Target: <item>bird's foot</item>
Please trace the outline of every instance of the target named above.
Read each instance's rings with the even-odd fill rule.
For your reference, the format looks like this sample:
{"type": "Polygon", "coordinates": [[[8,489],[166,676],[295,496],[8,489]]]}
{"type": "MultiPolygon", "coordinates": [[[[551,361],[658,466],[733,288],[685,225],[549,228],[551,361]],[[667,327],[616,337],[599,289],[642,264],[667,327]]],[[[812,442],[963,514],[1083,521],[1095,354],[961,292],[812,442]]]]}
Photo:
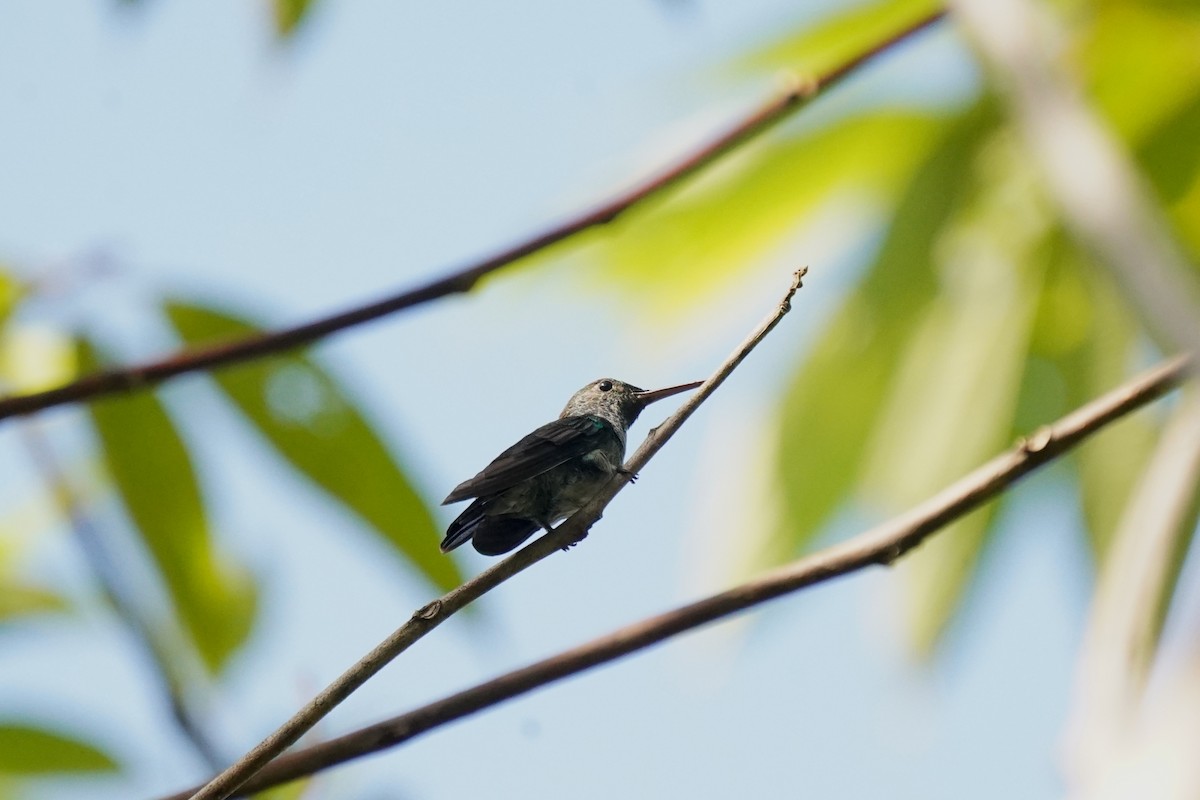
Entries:
{"type": "Polygon", "coordinates": [[[577,545],[581,542],[587,537],[587,531],[584,531],[577,539],[564,545],[561,549],[564,552],[566,552],[577,545]]]}
{"type": "MultiPolygon", "coordinates": [[[[558,528],[557,526],[553,526],[543,521],[541,524],[547,535],[551,535],[557,532],[558,528]]],[[[560,548],[561,550],[565,552],[578,543],[578,539],[577,541],[568,543],[560,548]]]]}
{"type": "Polygon", "coordinates": [[[626,469],[622,468],[617,471],[623,475],[628,476],[629,480],[629,483],[636,483],[639,476],[638,474],[626,469]]]}

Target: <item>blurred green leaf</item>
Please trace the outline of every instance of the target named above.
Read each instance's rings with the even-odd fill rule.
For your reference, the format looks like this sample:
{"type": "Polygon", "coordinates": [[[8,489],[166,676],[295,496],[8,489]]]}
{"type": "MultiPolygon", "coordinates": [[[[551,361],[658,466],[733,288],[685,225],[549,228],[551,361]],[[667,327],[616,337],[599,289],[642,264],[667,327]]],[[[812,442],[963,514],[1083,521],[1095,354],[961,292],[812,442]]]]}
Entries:
{"type": "Polygon", "coordinates": [[[277,34],[282,38],[290,38],[309,15],[314,5],[316,0],[272,0],[272,4],[277,34]]]}
{"type": "Polygon", "coordinates": [[[271,788],[251,795],[254,800],[297,800],[306,795],[315,784],[312,777],[292,781],[283,785],[271,788]]]}
{"type": "Polygon", "coordinates": [[[1160,197],[1167,206],[1167,212],[1183,244],[1189,249],[1193,266],[1200,266],[1200,148],[1195,144],[1200,136],[1200,90],[1177,113],[1151,132],[1140,144],[1137,150],[1138,160],[1160,197]]]}
{"type": "Polygon", "coordinates": [[[1136,153],[1151,182],[1169,207],[1167,211],[1195,265],[1200,263],[1200,177],[1197,173],[1198,104],[1200,100],[1200,3],[1190,0],[1179,2],[1146,2],[1142,0],[1108,0],[1090,9],[1073,47],[1078,68],[1097,107],[1105,119],[1136,153]]]}
{"type": "Polygon", "coordinates": [[[26,616],[66,611],[70,606],[68,600],[51,589],[28,582],[20,575],[16,555],[19,551],[16,541],[19,535],[17,531],[24,531],[39,526],[30,521],[27,515],[21,514],[14,515],[10,513],[0,525],[0,596],[0,624],[26,616]]]}
{"type": "Polygon", "coordinates": [[[1200,148],[1196,145],[1200,136],[1200,92],[1198,92],[1177,113],[1150,133],[1140,146],[1138,152],[1140,162],[1165,202],[1171,203],[1183,197],[1196,179],[1200,166],[1200,148]]]}
{"type": "MultiPolygon", "coordinates": [[[[1042,243],[1049,212],[1021,217],[1014,203],[1037,203],[1031,196],[985,174],[977,191],[947,223],[938,246],[942,287],[903,349],[866,461],[865,489],[891,513],[915,504],[990,458],[1010,442],[1048,253],[1042,243]]],[[[910,638],[917,652],[928,656],[944,634],[977,570],[989,535],[993,504],[946,529],[904,562],[910,638]]],[[[978,157],[986,162],[997,145],[990,141],[978,157]]]]}
{"type": "Polygon", "coordinates": [[[1144,170],[1165,203],[1170,217],[1194,263],[1200,263],[1200,149],[1194,146],[1200,131],[1200,28],[1200,5],[1193,0],[1149,2],[1142,0],[1108,0],[1090,9],[1075,41],[1074,56],[1089,93],[1105,120],[1135,151],[1144,170]]]}
{"type": "Polygon", "coordinates": [[[47,730],[9,723],[0,725],[0,775],[17,776],[36,776],[60,773],[85,772],[115,772],[119,767],[112,758],[93,745],[47,730]]]}
{"type": "MultiPolygon", "coordinates": [[[[991,103],[985,100],[961,120],[911,183],[894,216],[884,245],[861,285],[848,296],[792,384],[785,401],[780,472],[787,489],[785,523],[778,535],[793,551],[805,547],[822,524],[858,485],[890,513],[914,504],[988,458],[1008,443],[1017,413],[1045,269],[1052,252],[1045,246],[1053,215],[1032,188],[1034,174],[1023,168],[1011,133],[997,127],[991,103]]],[[[978,566],[994,509],[990,507],[965,518],[904,562],[911,637],[917,651],[927,655],[941,638],[978,566]]]]}
{"type": "Polygon", "coordinates": [[[29,615],[65,611],[69,606],[65,599],[48,589],[24,583],[9,576],[0,576],[0,624],[18,617],[29,615]]]}
{"type": "Polygon", "coordinates": [[[0,262],[0,325],[6,324],[9,317],[18,305],[25,297],[28,291],[28,287],[9,272],[5,265],[0,262]]]}
{"type": "MultiPolygon", "coordinates": [[[[250,574],[215,551],[195,471],[185,445],[164,407],[152,392],[139,392],[128,396],[103,398],[88,405],[107,466],[125,506],[166,585],[183,625],[208,668],[218,671],[249,634],[255,617],[257,592],[250,574]]],[[[80,362],[85,372],[97,368],[102,360],[94,342],[80,342],[80,362]]]]}
{"type": "MultiPolygon", "coordinates": [[[[290,464],[362,518],[436,587],[445,590],[458,585],[463,579],[453,560],[442,554],[437,545],[441,535],[430,512],[397,463],[343,388],[311,358],[292,353],[220,370],[213,376],[227,396],[290,464]]],[[[165,303],[166,313],[183,341],[193,345],[248,336],[261,331],[256,325],[229,313],[177,300],[165,303]]]]}
{"type": "Polygon", "coordinates": [[[785,490],[784,523],[769,546],[773,552],[789,555],[806,548],[834,510],[845,501],[861,476],[864,455],[894,378],[901,351],[936,295],[937,287],[930,256],[938,233],[964,193],[971,160],[981,137],[994,123],[990,109],[977,108],[953,123],[907,188],[894,213],[885,240],[860,286],[843,301],[791,382],[783,401],[780,473],[785,490]]]}
{"type": "MultiPolygon", "coordinates": [[[[1074,408],[1119,385],[1135,368],[1143,342],[1140,324],[1107,273],[1065,243],[1049,271],[1040,302],[1034,340],[1034,351],[1054,365],[1063,377],[1061,384],[1066,407],[1074,408]]],[[[1107,427],[1079,447],[1074,458],[1079,473],[1081,498],[1090,545],[1098,560],[1103,558],[1131,492],[1157,439],[1156,428],[1145,415],[1131,415],[1107,427]]]]}
{"type": "MultiPolygon", "coordinates": [[[[928,308],[900,356],[897,373],[881,414],[866,460],[865,489],[891,513],[905,510],[980,464],[1008,445],[1031,335],[1042,264],[1022,252],[1006,253],[1012,260],[1000,257],[993,243],[967,246],[969,253],[949,258],[947,284],[928,308]]],[[[900,567],[907,580],[908,616],[911,638],[918,653],[929,655],[952,619],[980,561],[994,507],[990,504],[929,541],[900,567]]]]}
{"type": "Polygon", "coordinates": [[[857,5],[806,26],[771,45],[757,50],[738,64],[741,71],[757,71],[782,67],[809,74],[823,74],[870,49],[889,36],[941,8],[942,4],[934,0],[890,0],[886,2],[857,5]]]}
{"type": "Polygon", "coordinates": [[[74,341],[69,333],[60,329],[40,324],[13,324],[5,326],[0,337],[0,379],[8,391],[15,393],[31,393],[60,386],[77,376],[76,349],[74,341]]]}
{"type": "Polygon", "coordinates": [[[944,639],[978,573],[986,548],[993,538],[995,518],[1003,500],[991,502],[950,524],[929,540],[912,556],[904,559],[900,566],[904,580],[904,619],[909,644],[917,657],[930,658],[944,639]]]}
{"type": "MultiPolygon", "coordinates": [[[[1167,540],[1173,545],[1165,555],[1166,563],[1163,567],[1151,619],[1146,626],[1144,651],[1134,655],[1142,662],[1138,665],[1146,674],[1153,663],[1153,657],[1157,651],[1173,600],[1177,593],[1185,561],[1197,537],[1197,524],[1200,519],[1200,485],[1193,484],[1185,489],[1186,508],[1174,528],[1168,532],[1167,540]]],[[[1189,413],[1182,402],[1175,410],[1175,419],[1169,421],[1157,444],[1159,449],[1168,447],[1178,430],[1172,424],[1179,422],[1179,417],[1189,413]]],[[[1147,482],[1153,478],[1152,467],[1143,473],[1143,482],[1147,482]]],[[[1147,463],[1162,453],[1156,451],[1146,458],[1147,463]]],[[[1162,493],[1156,492],[1156,503],[1162,493]]]]}
{"type": "Polygon", "coordinates": [[[1200,266],[1200,176],[1197,176],[1191,183],[1184,195],[1175,202],[1169,210],[1170,216],[1179,235],[1180,242],[1188,250],[1193,268],[1200,266]]]}
{"type": "Polygon", "coordinates": [[[1109,2],[1097,4],[1076,41],[1075,58],[1093,100],[1110,125],[1128,142],[1141,142],[1148,133],[1175,115],[1193,99],[1200,77],[1200,15],[1194,2],[1191,7],[1156,5],[1140,1],[1136,2],[1109,2]]]}
{"type": "Polygon", "coordinates": [[[852,189],[869,194],[886,196],[903,184],[937,139],[946,119],[916,112],[879,112],[839,121],[823,129],[751,145],[716,168],[689,182],[680,192],[650,203],[628,218],[621,218],[592,237],[598,246],[589,252],[608,276],[637,290],[637,297],[660,311],[691,305],[733,281],[745,270],[802,230],[803,218],[838,189],[852,189]]]}

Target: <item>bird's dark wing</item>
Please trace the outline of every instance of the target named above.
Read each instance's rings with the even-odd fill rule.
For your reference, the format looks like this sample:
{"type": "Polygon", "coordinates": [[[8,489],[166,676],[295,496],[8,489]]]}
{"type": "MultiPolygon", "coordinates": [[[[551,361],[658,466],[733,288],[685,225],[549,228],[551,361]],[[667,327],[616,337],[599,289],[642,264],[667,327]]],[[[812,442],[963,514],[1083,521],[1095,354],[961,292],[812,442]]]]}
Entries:
{"type": "Polygon", "coordinates": [[[442,503],[446,505],[475,497],[480,497],[499,493],[522,481],[541,474],[558,465],[587,453],[618,437],[610,423],[596,416],[583,415],[559,419],[542,426],[503,452],[476,476],[458,485],[442,503]]]}

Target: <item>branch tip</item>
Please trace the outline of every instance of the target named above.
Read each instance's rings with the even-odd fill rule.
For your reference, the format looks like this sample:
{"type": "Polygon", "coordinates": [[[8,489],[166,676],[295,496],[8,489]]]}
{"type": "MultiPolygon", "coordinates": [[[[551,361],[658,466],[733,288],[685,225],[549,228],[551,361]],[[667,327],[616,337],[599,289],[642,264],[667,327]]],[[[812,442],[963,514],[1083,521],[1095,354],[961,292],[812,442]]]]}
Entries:
{"type": "Polygon", "coordinates": [[[804,266],[794,271],[791,285],[780,303],[780,314],[787,314],[791,309],[791,302],[795,294],[803,285],[802,281],[808,270],[808,266],[804,266]]]}

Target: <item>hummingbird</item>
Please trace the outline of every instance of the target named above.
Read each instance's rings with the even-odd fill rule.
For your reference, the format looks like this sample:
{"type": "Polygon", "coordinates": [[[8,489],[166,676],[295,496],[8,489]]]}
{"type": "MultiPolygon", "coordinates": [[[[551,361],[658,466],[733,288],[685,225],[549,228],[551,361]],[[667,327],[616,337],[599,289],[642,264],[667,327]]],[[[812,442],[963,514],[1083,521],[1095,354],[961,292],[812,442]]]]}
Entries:
{"type": "Polygon", "coordinates": [[[701,381],[648,391],[614,379],[604,378],[590,382],[571,397],[558,419],[538,428],[499,455],[476,476],[458,485],[441,504],[446,505],[473,498],[473,502],[451,523],[440,547],[446,553],[471,540],[475,549],[483,555],[499,555],[514,549],[540,529],[550,530],[554,524],[574,513],[623,467],[627,431],[648,404],[700,386],[701,381]]]}

